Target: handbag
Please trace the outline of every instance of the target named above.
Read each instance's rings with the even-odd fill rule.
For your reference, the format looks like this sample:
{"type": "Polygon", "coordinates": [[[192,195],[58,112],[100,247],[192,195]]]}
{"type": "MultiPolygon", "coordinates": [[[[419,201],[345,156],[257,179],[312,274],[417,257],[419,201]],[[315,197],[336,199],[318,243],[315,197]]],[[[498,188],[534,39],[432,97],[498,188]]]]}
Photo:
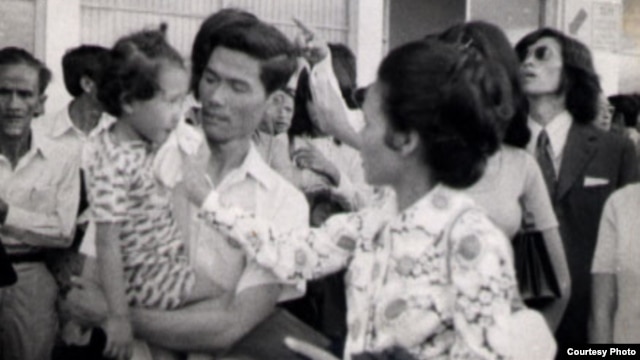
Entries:
{"type": "Polygon", "coordinates": [[[514,253],[514,264],[520,293],[523,300],[528,306],[560,298],[561,294],[558,280],[552,265],[542,232],[535,230],[533,223],[529,220],[523,205],[523,224],[521,229],[516,235],[512,241],[514,253]]]}

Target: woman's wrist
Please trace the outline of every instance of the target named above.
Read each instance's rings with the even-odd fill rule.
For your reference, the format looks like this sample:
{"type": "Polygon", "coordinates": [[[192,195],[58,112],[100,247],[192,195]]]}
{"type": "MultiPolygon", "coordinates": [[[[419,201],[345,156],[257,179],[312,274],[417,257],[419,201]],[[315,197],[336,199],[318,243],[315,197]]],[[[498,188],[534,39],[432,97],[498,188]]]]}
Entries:
{"type": "Polygon", "coordinates": [[[219,206],[219,195],[216,190],[211,190],[203,199],[200,205],[200,209],[204,211],[212,211],[218,208],[219,206]]]}

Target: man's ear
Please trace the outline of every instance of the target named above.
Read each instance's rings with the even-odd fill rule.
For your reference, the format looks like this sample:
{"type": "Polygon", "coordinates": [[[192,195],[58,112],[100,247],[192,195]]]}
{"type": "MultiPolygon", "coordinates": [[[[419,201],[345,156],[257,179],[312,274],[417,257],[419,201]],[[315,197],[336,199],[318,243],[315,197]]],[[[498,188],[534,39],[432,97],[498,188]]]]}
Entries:
{"type": "Polygon", "coordinates": [[[95,81],[92,80],[92,79],[85,75],[82,75],[80,79],[80,86],[85,94],[93,94],[97,90],[95,81]]]}
{"type": "Polygon", "coordinates": [[[45,110],[45,104],[48,98],[49,97],[45,94],[41,94],[38,98],[35,109],[34,113],[34,117],[38,117],[44,114],[45,110]]]}

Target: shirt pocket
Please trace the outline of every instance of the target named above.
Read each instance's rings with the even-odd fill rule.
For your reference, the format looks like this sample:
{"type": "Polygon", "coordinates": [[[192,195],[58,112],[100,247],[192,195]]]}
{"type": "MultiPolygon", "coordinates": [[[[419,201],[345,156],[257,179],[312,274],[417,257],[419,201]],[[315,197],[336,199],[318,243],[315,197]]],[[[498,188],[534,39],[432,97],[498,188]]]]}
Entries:
{"type": "Polygon", "coordinates": [[[56,187],[53,183],[45,182],[36,182],[35,184],[29,183],[20,184],[16,185],[11,196],[11,198],[16,205],[26,210],[42,213],[50,213],[56,211],[56,187]]]}

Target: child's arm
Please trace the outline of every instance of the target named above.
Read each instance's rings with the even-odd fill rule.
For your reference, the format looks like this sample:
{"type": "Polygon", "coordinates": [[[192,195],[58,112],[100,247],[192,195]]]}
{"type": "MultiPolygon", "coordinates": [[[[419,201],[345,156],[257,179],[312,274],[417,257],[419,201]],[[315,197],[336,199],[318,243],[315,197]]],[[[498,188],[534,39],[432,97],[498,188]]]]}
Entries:
{"type": "Polygon", "coordinates": [[[104,355],[113,358],[131,358],[133,338],[128,309],[128,304],[125,293],[125,282],[119,240],[119,236],[121,229],[121,224],[117,222],[99,222],[97,226],[96,238],[99,276],[108,304],[109,314],[103,326],[107,336],[107,343],[105,347],[104,355]]]}

